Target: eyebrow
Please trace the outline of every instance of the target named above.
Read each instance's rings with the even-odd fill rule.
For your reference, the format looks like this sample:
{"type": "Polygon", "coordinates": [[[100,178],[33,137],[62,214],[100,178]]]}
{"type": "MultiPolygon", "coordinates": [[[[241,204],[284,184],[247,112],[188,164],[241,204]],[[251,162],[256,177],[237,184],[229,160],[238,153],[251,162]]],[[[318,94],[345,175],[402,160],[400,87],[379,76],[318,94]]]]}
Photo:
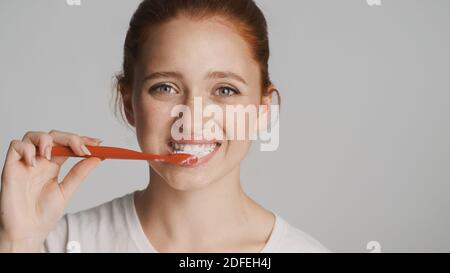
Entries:
{"type": "Polygon", "coordinates": [[[181,79],[183,78],[181,73],[177,72],[154,72],[149,75],[145,76],[143,82],[154,79],[163,78],[172,78],[181,79]]]}
{"type": "Polygon", "coordinates": [[[248,84],[247,83],[242,77],[235,73],[226,71],[212,71],[207,74],[206,78],[212,79],[216,79],[231,78],[240,82],[244,84],[248,84]]]}
{"type": "MultiPolygon", "coordinates": [[[[242,83],[247,85],[247,83],[242,77],[237,74],[233,72],[225,71],[212,71],[207,74],[205,78],[210,79],[219,79],[230,78],[238,81],[242,83]]],[[[162,72],[154,72],[144,77],[144,82],[149,80],[161,78],[174,78],[179,79],[179,80],[183,78],[182,74],[178,72],[168,71],[164,71],[162,72]]]]}

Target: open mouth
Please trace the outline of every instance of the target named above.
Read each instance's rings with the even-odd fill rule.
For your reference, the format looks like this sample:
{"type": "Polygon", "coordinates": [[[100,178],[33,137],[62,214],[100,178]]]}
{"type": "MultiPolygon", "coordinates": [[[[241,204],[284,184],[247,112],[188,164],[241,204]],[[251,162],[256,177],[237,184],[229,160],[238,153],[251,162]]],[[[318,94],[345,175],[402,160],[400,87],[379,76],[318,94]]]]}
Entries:
{"type": "Polygon", "coordinates": [[[205,162],[209,160],[212,156],[219,148],[221,145],[221,143],[212,141],[211,142],[199,141],[169,141],[168,146],[169,146],[169,150],[171,154],[177,154],[181,153],[186,154],[190,154],[195,156],[199,159],[197,165],[205,162]]]}

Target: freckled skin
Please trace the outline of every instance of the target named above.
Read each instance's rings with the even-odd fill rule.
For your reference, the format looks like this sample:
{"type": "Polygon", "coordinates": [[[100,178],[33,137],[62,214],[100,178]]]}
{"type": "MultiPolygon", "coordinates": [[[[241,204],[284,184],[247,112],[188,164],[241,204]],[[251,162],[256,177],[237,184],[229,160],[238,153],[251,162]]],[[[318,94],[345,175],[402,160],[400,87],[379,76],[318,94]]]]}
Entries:
{"type": "MultiPolygon", "coordinates": [[[[252,54],[246,41],[232,28],[216,19],[209,20],[195,21],[185,18],[178,18],[150,30],[150,37],[142,47],[139,61],[136,66],[132,102],[133,121],[129,122],[135,126],[139,145],[144,152],[163,154],[167,152],[166,142],[170,135],[170,129],[176,119],[169,115],[173,107],[179,104],[185,104],[193,109],[194,97],[202,97],[204,107],[209,104],[216,104],[223,107],[225,114],[225,105],[250,104],[257,106],[261,103],[260,72],[259,64],[252,58],[252,54]],[[205,75],[211,71],[230,71],[245,79],[246,85],[234,79],[205,79],[205,75]],[[167,83],[174,87],[178,93],[170,95],[152,94],[148,90],[159,83],[167,83]],[[143,81],[144,77],[152,72],[175,71],[182,75],[182,79],[168,77],[143,81]],[[241,94],[228,97],[222,97],[215,95],[216,89],[222,85],[235,87],[241,94]]],[[[179,189],[186,189],[203,187],[232,172],[238,172],[239,165],[245,156],[251,144],[250,140],[232,140],[223,142],[218,152],[207,162],[195,168],[184,168],[156,162],[149,162],[153,169],[172,187],[179,189]]],[[[223,124],[223,120],[217,120],[217,124],[223,124]]],[[[226,133],[227,129],[222,125],[222,130],[226,133]]]]}

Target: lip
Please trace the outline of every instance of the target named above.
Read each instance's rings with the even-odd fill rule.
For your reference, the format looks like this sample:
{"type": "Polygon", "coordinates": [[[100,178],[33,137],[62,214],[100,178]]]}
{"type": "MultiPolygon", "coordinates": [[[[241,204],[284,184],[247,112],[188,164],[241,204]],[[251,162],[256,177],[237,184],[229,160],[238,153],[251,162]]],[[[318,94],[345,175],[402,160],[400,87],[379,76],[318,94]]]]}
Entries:
{"type": "Polygon", "coordinates": [[[222,141],[212,140],[183,140],[177,141],[173,140],[169,140],[167,143],[167,149],[169,153],[169,154],[173,154],[172,145],[173,143],[184,144],[198,145],[207,144],[217,144],[213,151],[210,153],[202,157],[199,157],[196,163],[189,165],[184,165],[181,167],[193,168],[204,164],[210,160],[217,152],[223,144],[222,141]]]}

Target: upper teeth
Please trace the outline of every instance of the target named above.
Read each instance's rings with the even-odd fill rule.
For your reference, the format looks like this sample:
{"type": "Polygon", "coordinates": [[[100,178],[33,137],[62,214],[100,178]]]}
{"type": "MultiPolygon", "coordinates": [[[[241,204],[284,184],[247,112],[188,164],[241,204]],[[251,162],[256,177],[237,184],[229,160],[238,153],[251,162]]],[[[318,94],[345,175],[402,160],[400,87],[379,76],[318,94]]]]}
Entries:
{"type": "Polygon", "coordinates": [[[194,144],[196,145],[190,144],[186,144],[172,143],[172,148],[174,153],[185,153],[192,154],[198,157],[201,157],[206,155],[212,152],[216,148],[217,144],[194,144]]]}

